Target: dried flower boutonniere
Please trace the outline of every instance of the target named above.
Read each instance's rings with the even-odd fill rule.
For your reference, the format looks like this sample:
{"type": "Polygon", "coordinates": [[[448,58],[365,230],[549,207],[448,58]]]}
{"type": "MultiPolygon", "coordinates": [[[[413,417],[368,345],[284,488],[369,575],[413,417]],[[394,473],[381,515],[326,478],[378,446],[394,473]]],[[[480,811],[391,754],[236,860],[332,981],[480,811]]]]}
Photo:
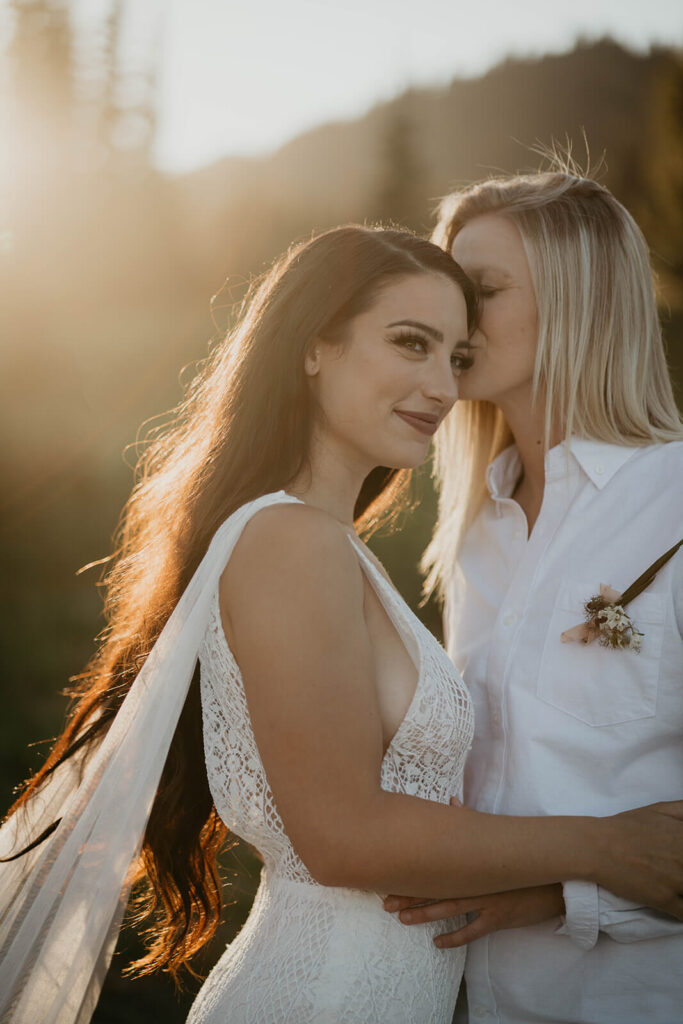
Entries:
{"type": "Polygon", "coordinates": [[[658,559],[632,584],[622,594],[606,584],[600,584],[600,593],[591,597],[584,605],[586,620],[561,634],[561,642],[579,641],[587,645],[597,639],[601,646],[617,649],[627,649],[640,653],[643,634],[637,628],[625,610],[626,606],[649,586],[659,570],[668,562],[683,544],[683,539],[658,559]]]}

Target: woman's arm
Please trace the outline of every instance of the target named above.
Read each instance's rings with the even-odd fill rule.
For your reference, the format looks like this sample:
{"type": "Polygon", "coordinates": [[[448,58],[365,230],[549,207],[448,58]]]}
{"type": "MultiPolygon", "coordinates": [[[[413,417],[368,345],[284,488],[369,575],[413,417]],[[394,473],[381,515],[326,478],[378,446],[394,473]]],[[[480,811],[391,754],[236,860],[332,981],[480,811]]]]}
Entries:
{"type": "Polygon", "coordinates": [[[435,937],[434,942],[439,948],[454,948],[466,945],[492,932],[529,926],[564,915],[566,910],[563,897],[563,888],[560,883],[473,897],[444,900],[426,904],[419,898],[389,896],[384,901],[385,910],[389,912],[399,911],[398,917],[403,924],[412,925],[444,920],[460,915],[470,915],[470,919],[455,931],[440,934],[435,937]]]}
{"type": "Polygon", "coordinates": [[[572,881],[568,883],[513,890],[485,896],[428,901],[422,898],[390,895],[384,899],[384,907],[387,912],[398,912],[398,918],[404,925],[418,925],[427,922],[446,921],[457,915],[467,914],[470,918],[466,924],[453,931],[440,934],[433,941],[441,948],[452,948],[464,945],[495,931],[524,927],[559,917],[566,919],[556,934],[568,936],[580,949],[588,950],[594,947],[601,932],[618,942],[627,943],[646,941],[672,935],[680,935],[683,924],[675,918],[617,897],[594,883],[572,881]]]}
{"type": "Polygon", "coordinates": [[[683,902],[675,894],[683,889],[683,824],[672,816],[683,816],[681,805],[664,805],[606,819],[558,817],[534,818],[491,815],[381,790],[380,775],[383,747],[370,640],[363,611],[363,580],[358,558],[339,524],[321,512],[303,505],[262,510],[248,525],[221,580],[221,611],[228,640],[241,669],[254,732],[275,801],[292,843],[313,876],[324,884],[426,896],[467,896],[556,882],[567,877],[595,880],[624,895],[683,916],[683,902]]]}

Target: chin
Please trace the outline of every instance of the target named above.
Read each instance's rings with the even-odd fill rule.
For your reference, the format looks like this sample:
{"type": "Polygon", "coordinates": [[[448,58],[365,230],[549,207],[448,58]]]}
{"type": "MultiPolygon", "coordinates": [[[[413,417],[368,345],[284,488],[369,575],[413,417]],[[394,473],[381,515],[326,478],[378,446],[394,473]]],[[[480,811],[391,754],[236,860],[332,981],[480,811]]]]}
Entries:
{"type": "Polygon", "coordinates": [[[433,438],[428,436],[421,440],[418,436],[412,441],[404,437],[397,437],[395,432],[393,436],[385,437],[365,451],[368,463],[375,468],[380,466],[396,470],[416,468],[424,462],[428,456],[433,438]]]}
{"type": "Polygon", "coordinates": [[[465,380],[461,376],[458,381],[458,400],[478,400],[485,399],[486,396],[481,393],[487,389],[482,388],[479,382],[475,380],[465,380]]]}
{"type": "Polygon", "coordinates": [[[476,386],[467,387],[465,386],[459,386],[458,401],[484,401],[493,402],[494,400],[490,390],[482,387],[476,386]]]}
{"type": "Polygon", "coordinates": [[[391,456],[387,454],[384,460],[380,464],[388,468],[397,470],[408,469],[414,469],[424,463],[428,456],[429,452],[429,444],[420,451],[398,453],[394,452],[391,456]]]}
{"type": "Polygon", "coordinates": [[[476,367],[466,375],[462,374],[458,379],[458,400],[475,401],[493,401],[493,394],[500,391],[499,383],[487,376],[485,372],[477,373],[476,367]]]}

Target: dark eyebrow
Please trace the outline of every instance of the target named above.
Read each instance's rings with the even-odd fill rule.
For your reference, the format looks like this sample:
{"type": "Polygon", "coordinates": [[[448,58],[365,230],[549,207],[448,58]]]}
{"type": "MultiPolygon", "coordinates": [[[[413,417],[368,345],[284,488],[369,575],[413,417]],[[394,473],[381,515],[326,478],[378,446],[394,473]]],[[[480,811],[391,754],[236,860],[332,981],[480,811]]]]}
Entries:
{"type": "MultiPolygon", "coordinates": [[[[398,326],[408,326],[420,329],[439,343],[443,343],[443,335],[441,331],[431,326],[415,320],[407,319],[388,324],[389,327],[398,326]]],[[[473,347],[471,342],[467,339],[457,341],[455,348],[460,349],[473,347]]]]}
{"type": "Polygon", "coordinates": [[[418,328],[438,342],[443,342],[443,335],[441,331],[431,326],[415,320],[407,319],[388,324],[389,327],[398,326],[408,326],[418,328]]]}

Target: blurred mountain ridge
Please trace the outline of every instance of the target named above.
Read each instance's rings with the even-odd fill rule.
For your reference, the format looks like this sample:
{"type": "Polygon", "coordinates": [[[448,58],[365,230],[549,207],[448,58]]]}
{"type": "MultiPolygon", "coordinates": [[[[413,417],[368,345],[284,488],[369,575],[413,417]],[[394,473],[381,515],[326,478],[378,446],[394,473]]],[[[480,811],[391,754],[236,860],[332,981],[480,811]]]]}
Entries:
{"type": "MultiPolygon", "coordinates": [[[[21,89],[17,89],[19,136],[14,180],[8,192],[9,221],[0,250],[0,362],[5,400],[0,409],[0,427],[13,443],[4,457],[23,476],[18,464],[44,462],[49,477],[61,472],[65,458],[109,464],[134,436],[137,424],[179,400],[178,369],[206,355],[207,339],[224,331],[248,281],[294,240],[343,222],[395,222],[428,233],[438,198],[455,186],[495,173],[538,168],[534,144],[568,143],[582,162],[587,138],[593,162],[605,153],[604,181],[636,216],[651,245],[660,282],[674,373],[682,375],[683,257],[683,60],[677,51],[660,48],[638,55],[608,39],[580,43],[569,53],[530,59],[509,58],[479,78],[455,79],[447,87],[412,89],[357,119],[314,127],[267,156],[224,159],[190,174],[171,178],[152,167],[148,133],[139,147],[120,152],[100,128],[90,150],[66,131],[70,123],[84,123],[77,110],[60,118],[62,132],[42,132],[46,115],[32,86],[22,107],[21,89]],[[95,163],[82,160],[85,150],[99,154],[95,163]],[[209,296],[218,293],[212,320],[209,296]]],[[[65,103],[76,103],[65,66],[64,25],[58,22],[59,93],[65,103]]],[[[22,64],[15,84],[33,81],[22,64]]],[[[106,125],[114,121],[107,87],[106,125]]],[[[148,110],[144,124],[155,123],[148,110]]]]}
{"type": "MultiPolygon", "coordinates": [[[[630,52],[608,38],[595,42],[581,42],[568,53],[537,58],[509,58],[478,78],[454,79],[448,87],[411,89],[392,101],[378,105],[357,120],[331,123],[312,129],[265,157],[227,158],[175,180],[180,206],[192,232],[226,255],[229,266],[241,257],[235,246],[250,246],[256,255],[272,243],[272,235],[302,219],[319,229],[339,223],[390,216],[418,230],[430,230],[435,202],[452,188],[493,174],[537,169],[540,161],[532,146],[570,140],[579,162],[585,162],[584,134],[594,163],[606,154],[605,182],[637,216],[647,204],[645,190],[649,152],[657,114],[666,104],[666,93],[681,74],[680,54],[660,47],[645,55],[630,52]],[[390,164],[387,141],[398,126],[409,140],[409,148],[418,157],[423,177],[401,211],[383,211],[378,200],[387,177],[400,177],[403,169],[390,164]]],[[[669,112],[665,129],[680,128],[669,123],[675,115],[669,112]]]]}

